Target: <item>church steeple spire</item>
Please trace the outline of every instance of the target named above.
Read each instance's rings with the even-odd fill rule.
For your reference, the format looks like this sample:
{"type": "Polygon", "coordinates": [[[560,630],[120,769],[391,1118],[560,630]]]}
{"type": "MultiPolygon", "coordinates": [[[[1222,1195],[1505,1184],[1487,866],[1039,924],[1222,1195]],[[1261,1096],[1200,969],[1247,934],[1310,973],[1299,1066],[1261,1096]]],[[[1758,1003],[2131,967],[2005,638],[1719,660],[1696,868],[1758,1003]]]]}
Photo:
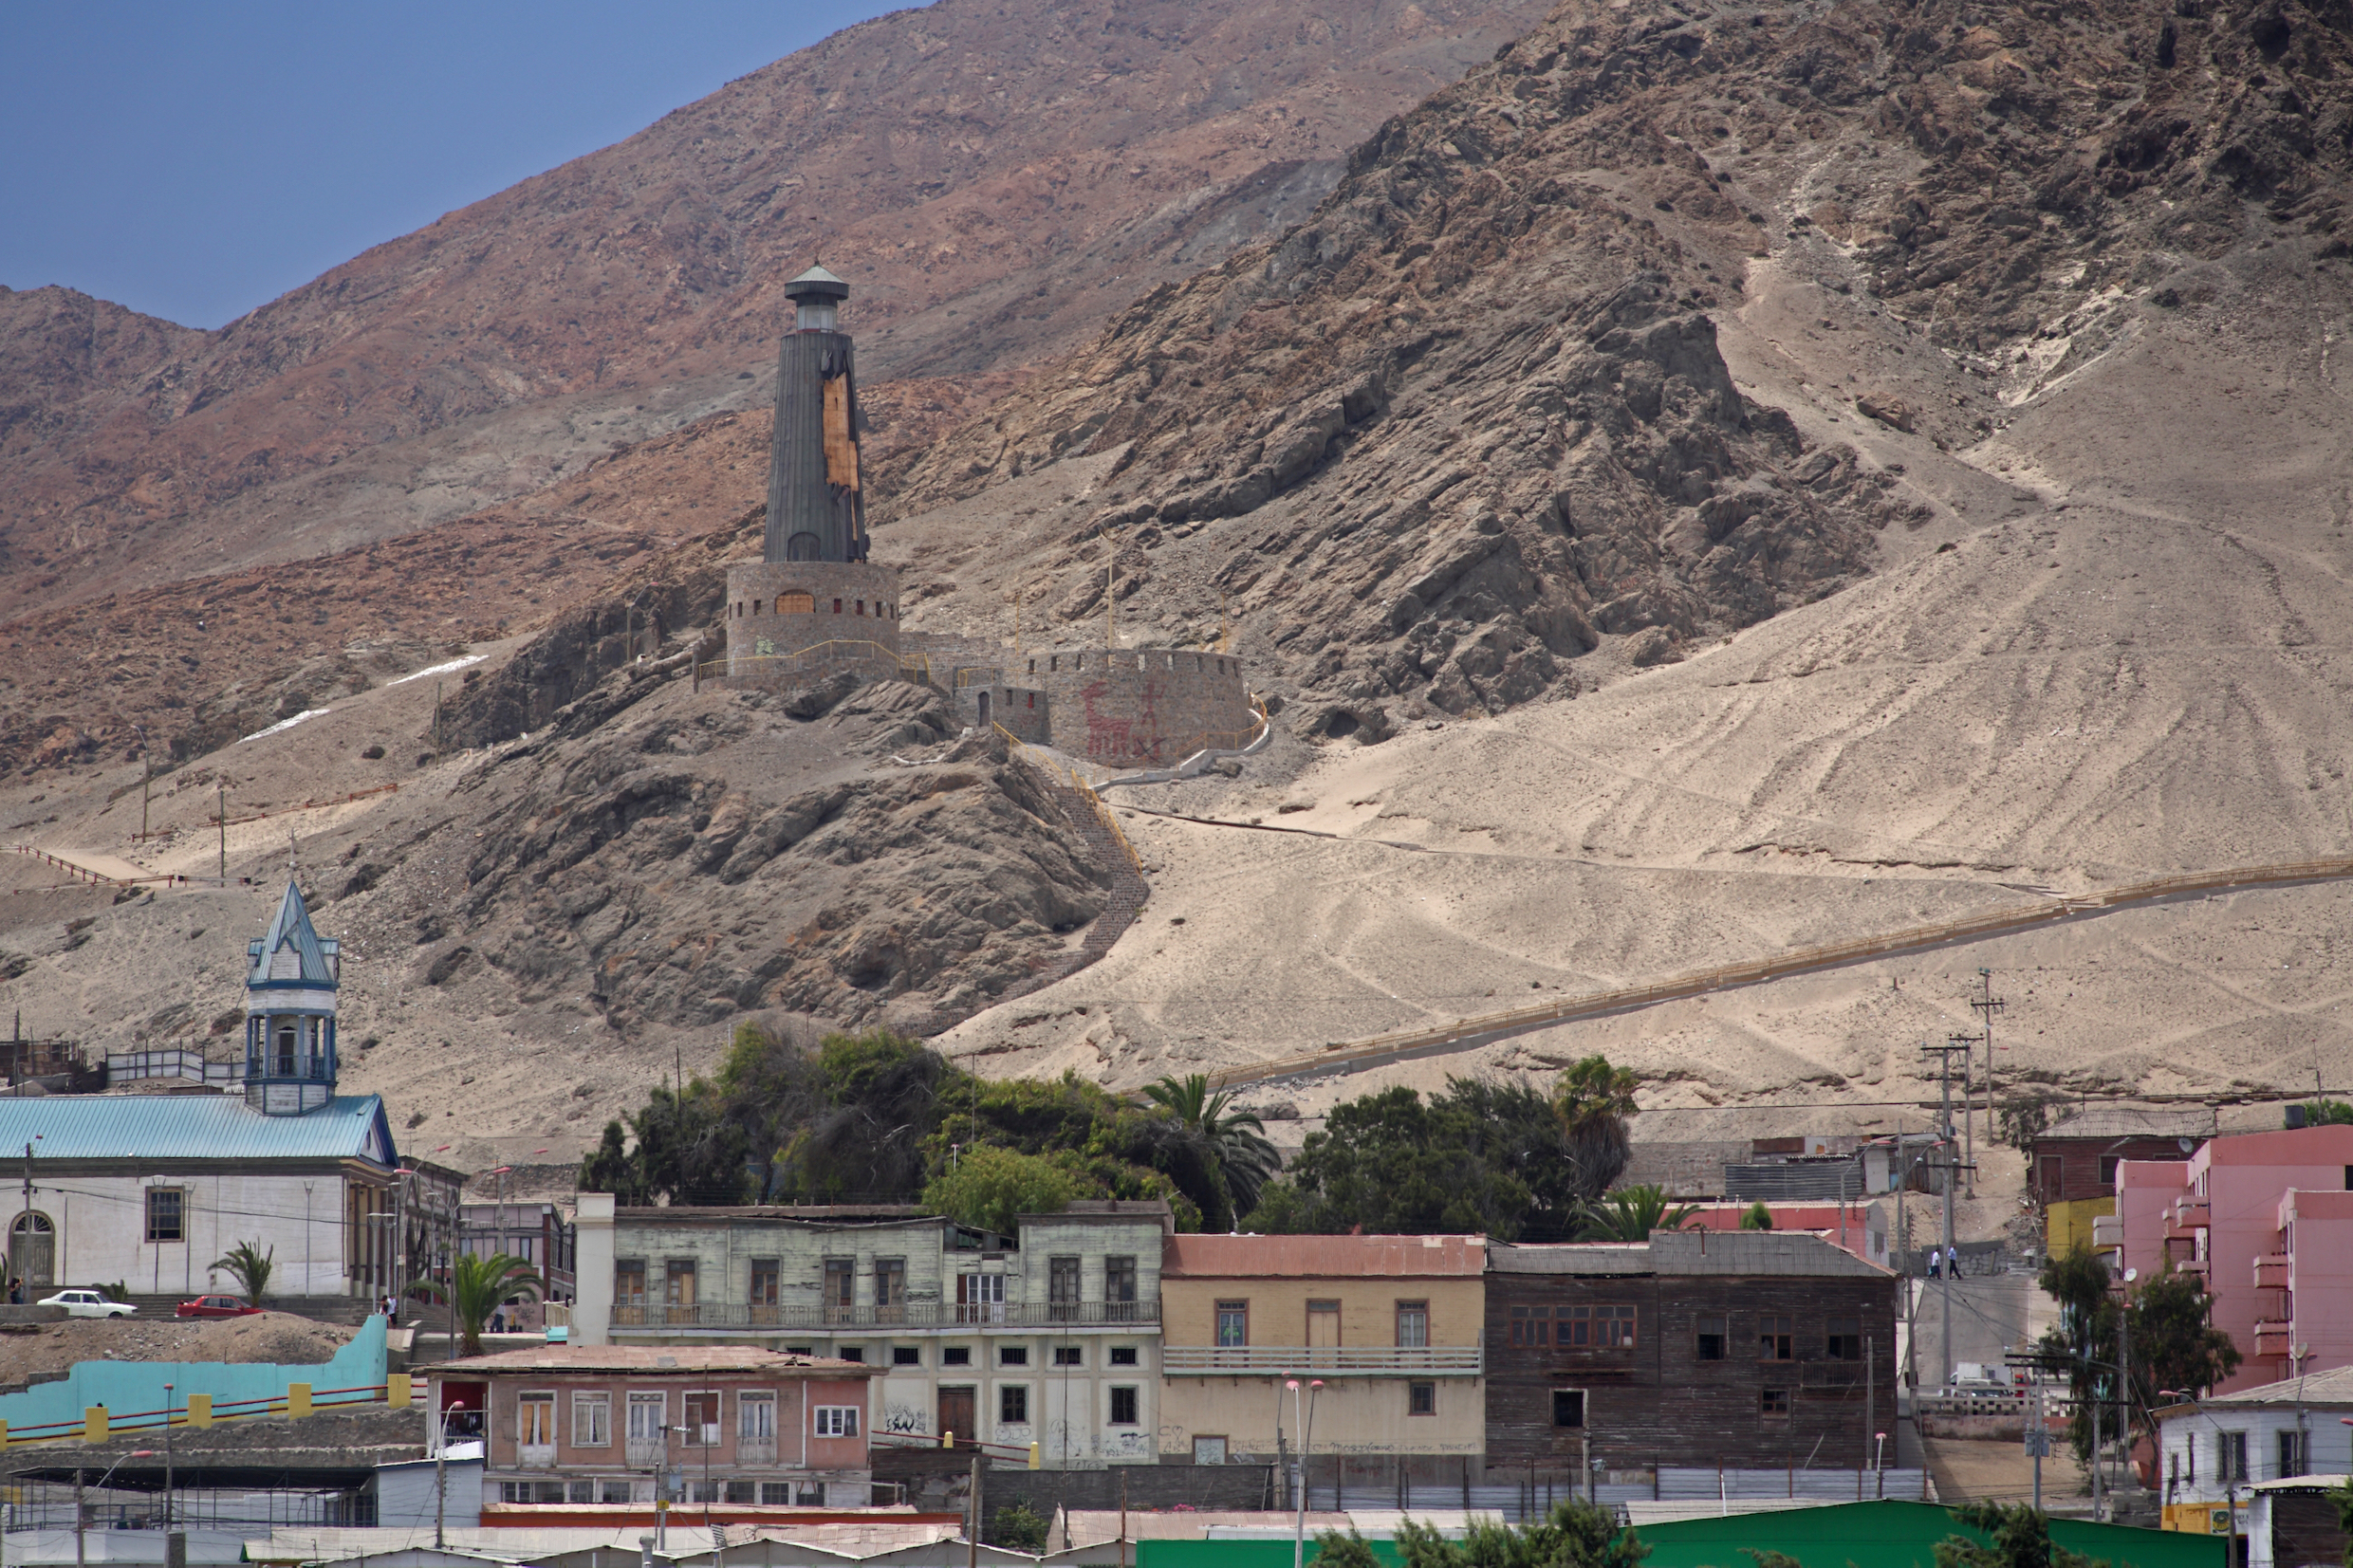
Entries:
{"type": "Polygon", "coordinates": [[[297,1115],[324,1107],[333,1098],[337,1076],[336,1018],[340,968],[340,943],[317,935],[296,882],[289,880],[265,937],[249,945],[246,1094],[250,1106],[269,1115],[297,1115]]]}

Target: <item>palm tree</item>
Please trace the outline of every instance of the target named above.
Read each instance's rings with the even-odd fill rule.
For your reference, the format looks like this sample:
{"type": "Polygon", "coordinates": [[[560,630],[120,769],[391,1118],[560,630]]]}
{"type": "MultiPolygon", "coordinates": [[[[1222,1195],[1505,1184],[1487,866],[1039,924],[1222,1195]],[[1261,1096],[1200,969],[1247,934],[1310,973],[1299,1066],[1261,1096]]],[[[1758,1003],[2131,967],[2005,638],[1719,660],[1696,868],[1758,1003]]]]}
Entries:
{"type": "Polygon", "coordinates": [[[1600,1200],[1583,1205],[1579,1239],[1588,1241],[1647,1242],[1653,1231],[1681,1229],[1696,1211],[1695,1204],[1670,1205],[1662,1189],[1654,1185],[1642,1185],[1614,1190],[1600,1200]]]}
{"type": "Polygon", "coordinates": [[[273,1272],[274,1246],[265,1253],[250,1241],[235,1245],[228,1254],[214,1262],[213,1267],[225,1270],[237,1280],[245,1300],[251,1305],[260,1306],[266,1294],[273,1272]]]}
{"type": "Polygon", "coordinates": [[[462,1335],[462,1357],[482,1355],[481,1334],[492,1313],[513,1301],[537,1299],[545,1282],[526,1262],[501,1252],[486,1258],[462,1253],[454,1260],[449,1282],[422,1279],[412,1287],[412,1293],[431,1301],[452,1302],[462,1335]]]}
{"type": "Polygon", "coordinates": [[[1630,1137],[1625,1121],[1639,1110],[1635,1097],[1640,1079],[1633,1070],[1615,1068],[1598,1054],[1582,1060],[1563,1070],[1554,1087],[1552,1102],[1578,1170],[1580,1191],[1589,1200],[1606,1191],[1623,1172],[1630,1156],[1630,1137]]]}
{"type": "Polygon", "coordinates": [[[1280,1165],[1280,1155],[1265,1137],[1262,1118],[1246,1111],[1227,1112],[1236,1098],[1229,1091],[1211,1092],[1207,1075],[1195,1074],[1181,1079],[1168,1075],[1141,1091],[1209,1153],[1222,1180],[1231,1205],[1230,1220],[1254,1209],[1263,1186],[1280,1165]]]}

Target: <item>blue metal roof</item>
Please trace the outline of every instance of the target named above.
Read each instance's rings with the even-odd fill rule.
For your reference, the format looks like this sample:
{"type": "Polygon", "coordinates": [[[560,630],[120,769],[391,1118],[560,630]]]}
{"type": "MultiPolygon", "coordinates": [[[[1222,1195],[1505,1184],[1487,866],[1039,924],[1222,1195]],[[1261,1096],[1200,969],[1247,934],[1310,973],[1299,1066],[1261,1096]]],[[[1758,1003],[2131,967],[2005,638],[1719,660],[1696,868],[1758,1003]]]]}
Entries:
{"type": "Polygon", "coordinates": [[[28,1142],[37,1160],[361,1159],[389,1169],[398,1160],[380,1096],[337,1097],[318,1110],[296,1116],[268,1116],[250,1108],[242,1097],[170,1094],[0,1098],[0,1150],[20,1158],[28,1142]]]}
{"type": "Polygon", "coordinates": [[[330,961],[339,950],[339,943],[320,938],[313,927],[298,887],[289,879],[278,910],[264,938],[249,945],[249,956],[252,961],[246,985],[251,988],[270,982],[271,958],[284,947],[290,947],[299,959],[299,975],[283,977],[280,983],[333,987],[337,983],[336,966],[330,961]]]}

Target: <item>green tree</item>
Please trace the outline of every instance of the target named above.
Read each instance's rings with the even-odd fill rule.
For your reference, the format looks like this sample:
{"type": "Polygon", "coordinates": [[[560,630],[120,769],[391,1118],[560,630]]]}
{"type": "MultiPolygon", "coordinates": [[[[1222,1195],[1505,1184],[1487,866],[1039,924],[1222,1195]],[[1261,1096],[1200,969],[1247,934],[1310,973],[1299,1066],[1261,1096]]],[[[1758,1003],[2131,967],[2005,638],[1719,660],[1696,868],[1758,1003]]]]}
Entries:
{"type": "Polygon", "coordinates": [[[1015,1232],[1017,1215],[1059,1212],[1080,1194],[1080,1186],[1067,1169],[1049,1158],[983,1145],[963,1152],[954,1168],[935,1180],[923,1190],[922,1204],[960,1223],[1010,1236],[1015,1232]]]}
{"type": "Polygon", "coordinates": [[[2134,1402],[2143,1417],[2141,1424],[2154,1435],[2155,1424],[2145,1416],[2156,1401],[2145,1396],[2160,1390],[2203,1391],[2217,1385],[2238,1368],[2243,1356],[2227,1333],[2212,1324],[2213,1300],[2194,1275],[2174,1270],[2169,1260],[2157,1278],[2138,1286],[2127,1312],[2131,1374],[2136,1390],[2144,1396],[2134,1402]]]}
{"type": "Polygon", "coordinates": [[[1616,1184],[1631,1157],[1628,1121],[1637,1112],[1636,1093],[1640,1079],[1633,1070],[1613,1067],[1603,1057],[1597,1055],[1583,1059],[1563,1070],[1554,1087],[1553,1101],[1578,1169],[1582,1198],[1597,1198],[1616,1184]]]}
{"type": "Polygon", "coordinates": [[[1671,1205],[1662,1189],[1655,1185],[1638,1185],[1609,1192],[1601,1199],[1584,1206],[1580,1240],[1596,1241],[1646,1242],[1654,1230],[1680,1230],[1697,1210],[1695,1204],[1671,1205]]]}
{"type": "MultiPolygon", "coordinates": [[[[1558,1503],[1547,1518],[1515,1526],[1493,1522],[1473,1523],[1459,1541],[1447,1540],[1436,1527],[1409,1519],[1400,1522],[1396,1541],[1408,1568],[1636,1568],[1651,1551],[1632,1531],[1619,1528],[1614,1511],[1582,1502],[1558,1503]]],[[[1319,1563],[1337,1562],[1343,1568],[1360,1568],[1373,1558],[1367,1547],[1362,1557],[1318,1558],[1319,1563]]],[[[1346,1549],[1350,1540],[1362,1548],[1362,1538],[1319,1537],[1319,1546],[1329,1540],[1346,1549]]]]}
{"type": "Polygon", "coordinates": [[[1986,1546],[1961,1535],[1949,1536],[1932,1548],[1936,1568],[2107,1568],[2106,1559],[2096,1559],[2056,1545],[2050,1540],[2047,1516],[2029,1505],[1983,1502],[1962,1504],[1949,1511],[1958,1522],[1985,1532],[1992,1540],[1986,1546]]]}
{"type": "Polygon", "coordinates": [[[2353,1124],[2353,1105],[2342,1100],[2322,1098],[2303,1103],[2306,1125],[2310,1126],[2353,1124]]]}
{"type": "Polygon", "coordinates": [[[1386,1568],[1362,1537],[1352,1530],[1344,1534],[1335,1530],[1325,1530],[1314,1537],[1315,1551],[1311,1560],[1315,1568],[1386,1568]]]}
{"type": "Polygon", "coordinates": [[[252,1242],[241,1242],[211,1266],[228,1271],[238,1282],[242,1296],[250,1305],[261,1306],[268,1292],[274,1266],[274,1246],[265,1253],[252,1242]]]}
{"type": "Polygon", "coordinates": [[[1998,1134],[2002,1142],[2023,1153],[2030,1153],[2034,1140],[2047,1129],[2054,1097],[2038,1093],[2023,1093],[2006,1097],[1996,1108],[1998,1134]]]}
{"type": "MultiPolygon", "coordinates": [[[[2079,1246],[2066,1254],[2047,1258],[2038,1282],[2059,1306],[2057,1319],[2039,1343],[2043,1354],[2066,1366],[2073,1406],[2067,1434],[2079,1462],[2088,1461],[2093,1446],[2093,1411],[2103,1408],[2112,1409],[2120,1306],[2111,1295],[2109,1271],[2103,1259],[2079,1246]]],[[[2113,1431],[2113,1417],[2106,1417],[2106,1430],[2113,1431]]]]}
{"type": "Polygon", "coordinates": [[[722,1097],[714,1087],[697,1077],[678,1091],[657,1085],[643,1110],[629,1114],[626,1142],[619,1122],[608,1123],[599,1149],[584,1160],[580,1181],[584,1190],[610,1191],[621,1201],[642,1205],[665,1198],[674,1203],[704,1206],[741,1203],[751,1197],[748,1155],[750,1144],[741,1126],[727,1115],[722,1097]]]}
{"type": "Polygon", "coordinates": [[[496,1310],[514,1301],[537,1299],[545,1283],[539,1275],[526,1263],[503,1252],[485,1257],[462,1253],[453,1260],[450,1282],[424,1279],[413,1285],[411,1293],[427,1300],[452,1304],[462,1338],[461,1356],[469,1357],[482,1355],[481,1334],[486,1323],[496,1310]]]}
{"type": "Polygon", "coordinates": [[[1233,1215],[1254,1208],[1266,1182],[1279,1166],[1279,1155],[1264,1135],[1263,1119],[1251,1113],[1229,1110],[1236,1098],[1229,1092],[1210,1090],[1207,1075],[1195,1074],[1180,1079],[1170,1075],[1145,1087],[1142,1093],[1199,1146],[1216,1181],[1215,1207],[1203,1206],[1204,1223],[1211,1228],[1230,1228],[1233,1215]]]}
{"type": "Polygon", "coordinates": [[[2353,1568],[2353,1475],[2348,1475],[2345,1481],[2328,1495],[2335,1507],[2341,1529],[2349,1539],[2344,1555],[2344,1568],[2353,1568]]]}
{"type": "Polygon", "coordinates": [[[1742,1215],[1740,1226],[1744,1230],[1770,1231],[1775,1227],[1770,1208],[1762,1200],[1756,1200],[1742,1215]]]}
{"type": "Polygon", "coordinates": [[[1049,1523],[1025,1503],[1018,1501],[995,1510],[990,1517],[983,1538],[988,1544],[1010,1550],[1038,1554],[1046,1550],[1049,1523]]]}

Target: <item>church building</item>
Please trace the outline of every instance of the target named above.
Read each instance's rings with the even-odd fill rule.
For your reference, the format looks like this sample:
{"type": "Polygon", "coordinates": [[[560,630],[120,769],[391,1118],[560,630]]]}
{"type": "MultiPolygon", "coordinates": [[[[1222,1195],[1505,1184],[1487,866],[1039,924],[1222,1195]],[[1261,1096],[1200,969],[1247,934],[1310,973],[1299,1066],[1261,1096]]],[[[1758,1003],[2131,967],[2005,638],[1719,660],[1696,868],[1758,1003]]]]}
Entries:
{"type": "Polygon", "coordinates": [[[245,1057],[240,1087],[0,1098],[0,1166],[9,1180],[0,1214],[5,1216],[9,1275],[23,1279],[30,1299],[65,1285],[120,1285],[140,1297],[188,1296],[234,1285],[216,1262],[242,1243],[272,1258],[272,1296],[376,1298],[396,1287],[405,1188],[416,1176],[403,1171],[380,1097],[337,1095],[338,943],[317,934],[297,886],[289,881],[264,937],[248,945],[245,1057]]]}

